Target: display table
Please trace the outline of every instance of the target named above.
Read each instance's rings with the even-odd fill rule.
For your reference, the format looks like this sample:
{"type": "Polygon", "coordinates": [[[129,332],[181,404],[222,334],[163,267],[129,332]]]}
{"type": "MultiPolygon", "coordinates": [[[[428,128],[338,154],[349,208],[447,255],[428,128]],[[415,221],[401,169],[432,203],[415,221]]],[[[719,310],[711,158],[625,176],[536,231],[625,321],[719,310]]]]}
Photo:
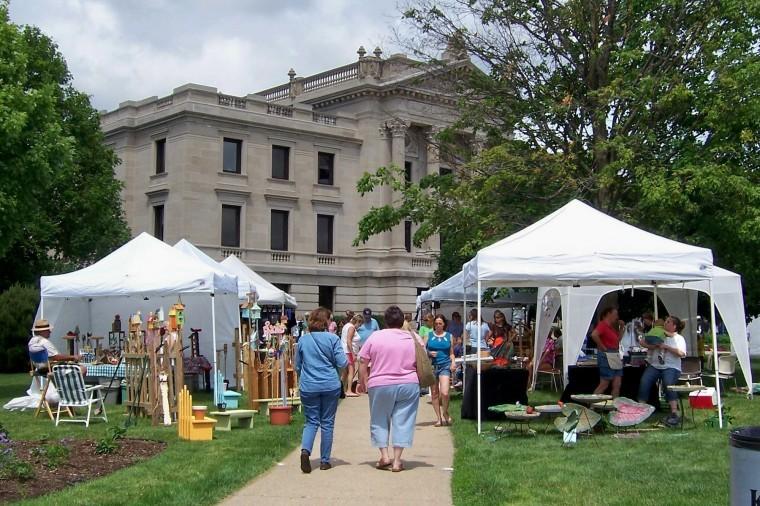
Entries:
{"type": "Polygon", "coordinates": [[[123,379],[125,376],[125,365],[123,362],[119,365],[107,364],[83,364],[86,368],[88,377],[101,377],[110,379],[112,377],[119,379],[123,379]]]}
{"type": "MultiPolygon", "coordinates": [[[[524,405],[528,404],[527,388],[528,384],[528,369],[513,369],[492,367],[481,372],[481,420],[503,420],[503,415],[488,410],[489,407],[501,404],[513,404],[519,402],[524,405]]],[[[465,373],[465,386],[461,409],[461,418],[466,419],[477,419],[477,372],[473,367],[467,367],[465,373]]]]}
{"type": "MultiPolygon", "coordinates": [[[[568,366],[568,382],[561,397],[562,402],[570,402],[574,394],[591,394],[595,390],[599,383],[599,370],[597,366],[568,366]]],[[[631,399],[635,401],[638,400],[638,393],[640,381],[646,367],[630,366],[625,366],[623,370],[623,375],[620,395],[631,399]]],[[[650,391],[647,402],[659,410],[659,398],[656,383],[650,391]]]]}

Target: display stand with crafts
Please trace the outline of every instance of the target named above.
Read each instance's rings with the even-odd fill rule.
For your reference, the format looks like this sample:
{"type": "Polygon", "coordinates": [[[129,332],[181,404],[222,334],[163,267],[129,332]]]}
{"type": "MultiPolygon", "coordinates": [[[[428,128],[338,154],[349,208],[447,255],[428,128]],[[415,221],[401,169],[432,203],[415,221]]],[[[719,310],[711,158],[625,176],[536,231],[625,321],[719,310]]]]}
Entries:
{"type": "MultiPolygon", "coordinates": [[[[284,325],[271,325],[267,323],[264,327],[265,348],[258,350],[249,349],[244,360],[247,362],[246,371],[246,383],[249,387],[249,408],[258,409],[270,414],[272,408],[283,413],[281,420],[285,419],[284,412],[294,406],[300,406],[300,399],[298,395],[297,380],[293,360],[294,345],[292,336],[287,335],[284,325]]],[[[288,414],[287,423],[290,419],[288,414]]]]}

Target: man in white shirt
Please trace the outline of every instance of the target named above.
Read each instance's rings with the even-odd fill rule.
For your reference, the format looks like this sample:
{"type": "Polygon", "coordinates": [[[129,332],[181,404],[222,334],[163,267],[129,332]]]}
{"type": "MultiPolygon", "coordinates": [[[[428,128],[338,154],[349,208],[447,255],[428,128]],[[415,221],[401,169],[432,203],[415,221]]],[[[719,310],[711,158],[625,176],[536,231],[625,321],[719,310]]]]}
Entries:
{"type": "MultiPolygon", "coordinates": [[[[53,328],[46,319],[40,319],[35,322],[32,330],[33,336],[28,343],[28,349],[30,353],[42,351],[43,349],[47,351],[48,361],[79,361],[82,357],[78,355],[71,355],[61,354],[49,339],[53,328]]],[[[35,368],[39,369],[47,367],[47,363],[34,363],[35,368]]]]}

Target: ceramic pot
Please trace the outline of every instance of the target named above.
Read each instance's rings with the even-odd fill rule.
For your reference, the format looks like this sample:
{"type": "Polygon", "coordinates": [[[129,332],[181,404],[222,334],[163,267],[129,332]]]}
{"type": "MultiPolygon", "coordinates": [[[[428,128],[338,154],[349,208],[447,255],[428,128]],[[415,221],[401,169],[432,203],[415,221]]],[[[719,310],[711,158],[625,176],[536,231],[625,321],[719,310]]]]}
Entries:
{"type": "Polygon", "coordinates": [[[204,420],[207,409],[207,406],[192,406],[192,410],[194,418],[197,420],[204,420]]]}
{"type": "Polygon", "coordinates": [[[270,425],[289,425],[291,418],[292,410],[291,406],[269,406],[270,425]]]}

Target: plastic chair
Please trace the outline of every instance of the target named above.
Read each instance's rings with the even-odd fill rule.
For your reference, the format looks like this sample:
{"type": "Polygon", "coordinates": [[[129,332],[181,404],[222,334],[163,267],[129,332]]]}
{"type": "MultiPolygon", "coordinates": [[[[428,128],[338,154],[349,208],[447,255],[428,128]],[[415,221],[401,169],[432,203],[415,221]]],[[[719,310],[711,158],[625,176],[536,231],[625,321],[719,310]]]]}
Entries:
{"type": "Polygon", "coordinates": [[[38,389],[41,393],[41,397],[35,412],[35,419],[39,414],[43,407],[47,412],[51,420],[54,420],[52,410],[46,399],[46,395],[48,390],[50,381],[49,377],[50,365],[47,350],[43,349],[39,351],[29,351],[30,365],[31,366],[30,373],[37,385],[38,389]]]}
{"type": "Polygon", "coordinates": [[[88,427],[92,416],[92,405],[99,403],[102,415],[96,415],[95,418],[99,418],[107,422],[107,417],[101,390],[103,386],[101,385],[86,387],[80,367],[76,365],[57,365],[53,367],[53,374],[54,380],[59,392],[60,398],[55,421],[57,427],[60,421],[68,422],[83,423],[88,427]],[[75,418],[60,420],[60,416],[61,408],[83,407],[87,406],[87,414],[85,419],[79,418],[75,418]]]}
{"type": "Polygon", "coordinates": [[[679,382],[697,382],[701,385],[703,385],[702,377],[701,364],[699,357],[685,357],[681,359],[681,374],[679,377],[679,382]]]}
{"type": "Polygon", "coordinates": [[[723,355],[718,357],[718,378],[720,384],[720,380],[725,380],[733,378],[735,384],[735,388],[739,386],[737,385],[736,372],[736,364],[737,360],[735,356],[731,355],[723,355]]]}

